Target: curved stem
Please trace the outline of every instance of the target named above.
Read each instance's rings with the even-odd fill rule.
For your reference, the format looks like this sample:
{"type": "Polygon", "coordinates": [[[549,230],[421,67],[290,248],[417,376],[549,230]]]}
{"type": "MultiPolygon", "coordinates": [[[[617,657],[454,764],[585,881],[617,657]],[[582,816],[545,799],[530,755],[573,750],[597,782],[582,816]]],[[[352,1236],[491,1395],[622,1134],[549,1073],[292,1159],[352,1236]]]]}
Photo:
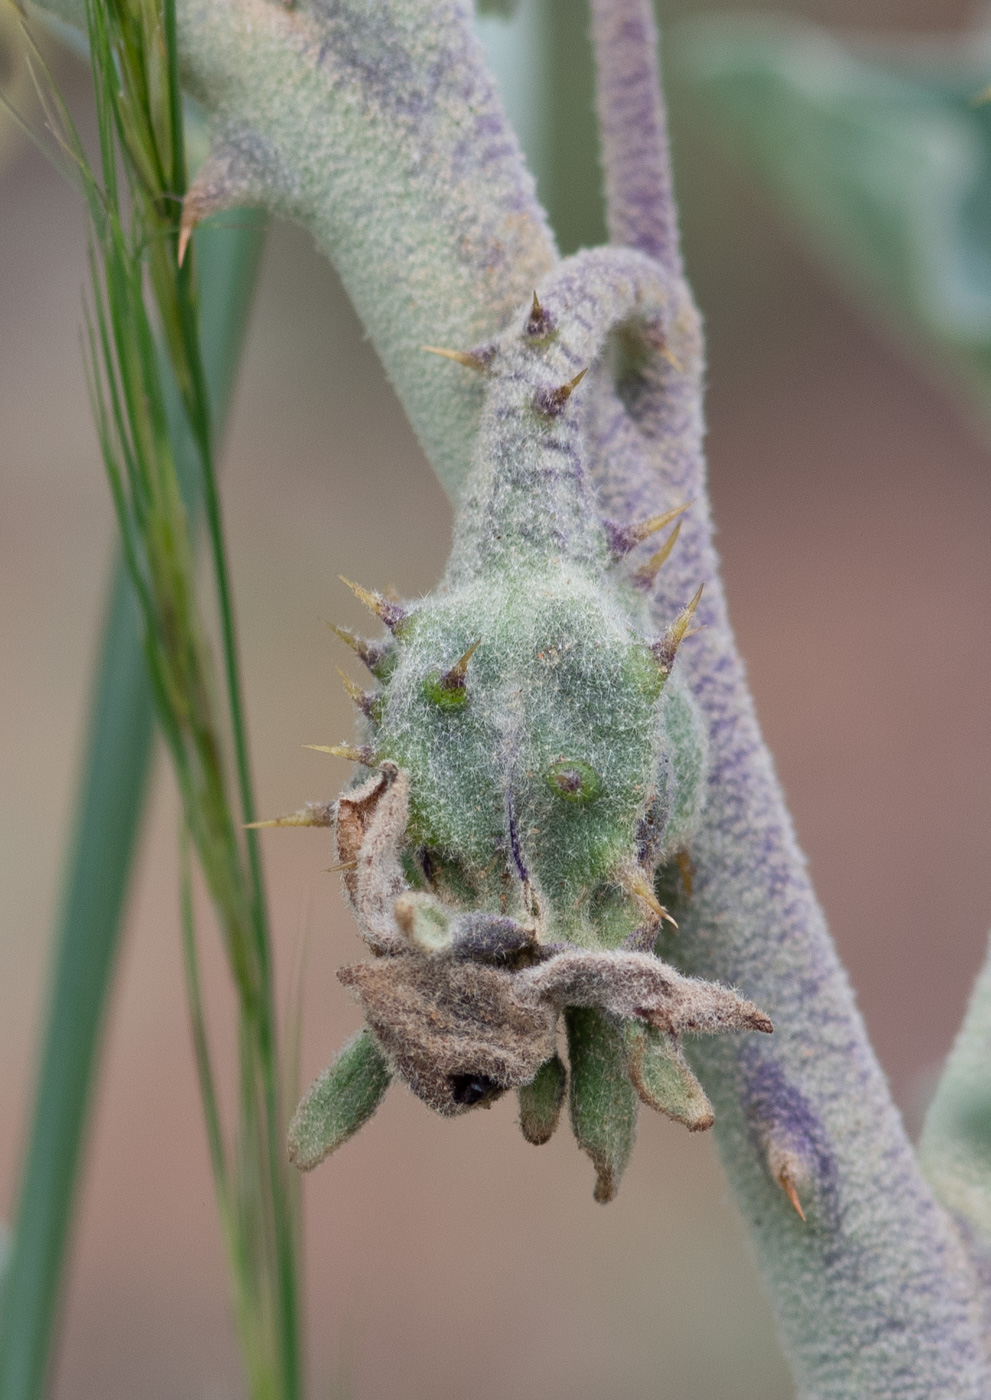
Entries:
{"type": "Polygon", "coordinates": [[[921,1162],[941,1201],[966,1222],[985,1255],[991,1250],[991,1044],[991,949],[976,983],[965,1018],[926,1117],[919,1150],[921,1162]]]}
{"type": "MultiPolygon", "coordinates": [[[[629,413],[600,374],[591,434],[603,510],[616,521],[639,519],[675,502],[693,500],[653,609],[660,630],[703,581],[702,634],[686,646],[683,665],[709,724],[711,768],[705,817],[692,849],[696,885],[673,954],[686,970],[739,987],[772,1015],[774,1036],[699,1042],[690,1054],[717,1108],[716,1130],[723,1161],[753,1235],[783,1340],[803,1393],[818,1400],[900,1400],[983,1395],[991,1381],[977,1317],[977,1281],[959,1237],[927,1187],[892,1101],[818,906],[759,727],[727,615],[709,519],[702,440],[702,353],[696,318],[675,354],[642,369],[621,386],[629,413]],[[792,1208],[791,1193],[805,1209],[804,1222],[792,1208]]],[[[610,228],[614,237],[650,246],[649,220],[656,219],[654,246],[668,260],[674,252],[674,206],[660,88],[644,89],[655,63],[655,38],[645,0],[594,0],[610,228]],[[620,135],[626,118],[654,135],[654,159],[630,163],[620,135]]]]}
{"type": "Polygon", "coordinates": [[[650,0],[591,0],[592,30],[597,76],[597,100],[610,242],[639,249],[678,275],[682,270],[665,107],[662,100],[657,52],[658,37],[650,0]]]}

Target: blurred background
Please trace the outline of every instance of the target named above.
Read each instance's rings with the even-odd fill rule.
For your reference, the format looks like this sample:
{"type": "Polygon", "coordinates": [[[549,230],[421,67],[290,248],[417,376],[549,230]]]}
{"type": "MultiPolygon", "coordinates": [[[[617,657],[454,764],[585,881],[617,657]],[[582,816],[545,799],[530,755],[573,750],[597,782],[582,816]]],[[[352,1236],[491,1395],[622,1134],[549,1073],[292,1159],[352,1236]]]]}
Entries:
{"type": "MultiPolygon", "coordinates": [[[[727,156],[698,92],[672,76],[674,143],[689,270],[708,325],[710,478],[730,606],[761,716],[811,869],[876,1047],[913,1133],[961,1015],[991,921],[991,765],[987,697],[991,687],[991,432],[982,416],[818,265],[761,184],[727,156]]],[[[793,1392],[713,1144],[644,1112],[638,1147],[616,1204],[592,1203],[593,1172],[565,1128],[539,1153],[519,1138],[512,1101],[448,1124],[395,1088],[370,1126],[305,1182],[309,1345],[315,1396],[416,1400],[593,1400],[783,1400],[793,1392]]],[[[78,197],[27,143],[0,141],[0,1161],[0,1217],[9,1217],[32,1090],[53,922],[114,531],[80,366],[80,293],[86,281],[84,223],[78,197]]],[[[225,456],[224,492],[260,808],[274,814],[337,793],[342,765],[299,746],[345,740],[352,718],[334,667],[350,663],[324,621],[365,625],[337,573],[413,595],[436,582],[449,544],[450,512],[330,268],[298,230],[277,224],[270,232],[225,456]]],[[[241,1392],[183,995],[177,910],[176,804],[169,774],[158,762],[107,1031],[54,1390],[59,1400],[131,1395],[146,1400],[231,1400],[241,1392]]],[[[266,832],[265,851],[284,1005],[304,946],[302,1074],[313,1077],[360,1020],[333,971],[359,951],[322,832],[266,832]]],[[[578,0],[548,0],[539,20],[553,90],[569,120],[526,135],[565,250],[601,239],[584,9],[578,0]]],[[[961,35],[975,16],[963,0],[805,0],[776,11],[892,38],[961,35]]],[[[224,967],[204,914],[203,943],[219,1058],[231,1063],[224,967]]],[[[88,114],[86,69],[61,53],[56,72],[84,124],[88,114]]],[[[664,6],[664,24],[717,10],[682,0],[664,6]]]]}

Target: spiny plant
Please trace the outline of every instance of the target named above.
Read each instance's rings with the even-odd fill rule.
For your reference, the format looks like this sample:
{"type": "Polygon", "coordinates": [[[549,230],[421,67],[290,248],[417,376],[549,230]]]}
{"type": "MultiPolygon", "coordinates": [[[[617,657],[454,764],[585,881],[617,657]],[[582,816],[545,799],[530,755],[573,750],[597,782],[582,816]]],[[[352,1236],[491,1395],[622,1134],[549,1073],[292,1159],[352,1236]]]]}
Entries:
{"type": "MultiPolygon", "coordinates": [[[[346,972],[369,1023],[304,1100],[290,1137],[299,1165],[315,1161],[373,1111],[394,1071],[444,1112],[519,1088],[523,1129],[536,1141],[553,1131],[566,1080],[553,1035],[562,1009],[569,1027],[572,1119],[597,1166],[599,1196],[614,1191],[632,1136],[636,1089],[685,1122],[703,1125],[698,1073],[716,1110],[721,1159],[753,1236],[784,1344],[805,1400],[980,1400],[989,1391],[987,1122],[991,976],[981,982],[937,1097],[922,1162],[915,1157],[827,934],[754,713],[722,597],[705,494],[701,341],[684,280],[648,0],[591,0],[610,247],[561,262],[461,0],[177,0],[168,7],[169,130],[178,133],[177,73],[211,118],[213,149],[169,232],[168,279],[198,218],[256,201],[301,221],[331,256],[444,487],[460,510],[457,540],[445,583],[418,605],[368,595],[391,635],[371,643],[357,641],[381,688],[356,691],[363,729],[350,753],[365,769],[338,802],[303,810],[290,823],[331,825],[359,926],[377,957],[346,972]],[[682,507],[681,533],[651,597],[636,587],[653,573],[636,531],[682,507]],[[774,1036],[702,1035],[682,1060],[679,1035],[734,1025],[768,1029],[764,1017],[726,988],[737,985],[774,1016],[774,1036]],[[416,352],[426,340],[459,350],[476,376],[416,352]],[[686,646],[688,599],[705,630],[686,646]]],[[[284,1220],[281,1162],[272,1156],[274,1037],[266,1037],[260,1165],[284,1220]]],[[[281,1288],[283,1394],[299,1392],[291,1267],[281,1288]]],[[[40,1289],[28,1307],[34,1359],[2,1400],[37,1394],[40,1289]]],[[[226,816],[219,845],[250,894],[248,862],[226,816]]],[[[30,1266],[30,1237],[19,1221],[7,1305],[30,1266]]],[[[79,0],[48,1],[84,27],[79,0]]]]}
{"type": "Polygon", "coordinates": [[[388,629],[386,640],[368,641],[340,631],[380,684],[367,693],[345,678],[360,713],[360,744],[330,749],[377,771],[334,803],[306,808],[273,824],[334,825],[344,882],[362,935],[377,958],[338,973],[364,1007],[369,1028],[311,1088],[290,1127],[290,1155],[301,1168],[313,1167],[365,1121],[395,1073],[441,1115],[458,1115],[517,1088],[523,1134],[544,1143],[554,1130],[568,1077],[555,1045],[558,1018],[564,1011],[571,1073],[571,1120],[577,1139],[596,1165],[596,1200],[612,1200],[632,1148],[638,1098],[696,1130],[712,1126],[713,1109],[678,1045],[681,1033],[772,1028],[755,1006],[714,983],[685,978],[652,952],[662,923],[676,923],[661,901],[666,868],[680,857],[682,880],[691,883],[688,847],[702,808],[706,775],[704,725],[675,664],[702,592],[701,586],[661,635],[652,634],[645,598],[677,539],[684,502],[636,523],[602,520],[585,462],[581,382],[619,321],[629,364],[697,354],[698,322],[677,281],[642,253],[599,251],[570,260],[548,279],[497,340],[467,352],[443,352],[487,378],[486,396],[473,469],[464,490],[446,575],[433,595],[408,605],[349,584],[388,629]],[[628,563],[635,547],[674,523],[666,542],[642,564],[628,563]]]}

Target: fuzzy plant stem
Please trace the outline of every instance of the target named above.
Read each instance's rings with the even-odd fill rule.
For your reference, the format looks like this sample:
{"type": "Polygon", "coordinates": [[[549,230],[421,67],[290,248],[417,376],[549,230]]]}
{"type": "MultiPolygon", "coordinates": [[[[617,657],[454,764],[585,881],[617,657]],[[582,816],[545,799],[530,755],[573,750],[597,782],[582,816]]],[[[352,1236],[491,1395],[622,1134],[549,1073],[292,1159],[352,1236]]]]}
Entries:
{"type": "MultiPolygon", "coordinates": [[[[467,347],[486,339],[508,319],[557,259],[553,237],[517,140],[504,114],[465,0],[303,0],[290,6],[273,0],[176,0],[182,80],[210,116],[212,147],[185,200],[184,235],[202,218],[239,205],[264,205],[305,225],[334,265],[378,351],[431,464],[453,500],[468,472],[485,388],[481,381],[452,375],[439,358],[422,352],[422,346],[467,347]]],[[[45,0],[44,6],[85,32],[84,0],[45,0]]]]}
{"type": "MultiPolygon", "coordinates": [[[[611,519],[638,519],[673,501],[694,500],[655,604],[662,619],[704,579],[706,587],[699,614],[704,630],[685,651],[686,675],[709,723],[711,770],[706,813],[691,853],[697,874],[674,954],[685,970],[741,987],[772,1016],[774,1036],[699,1040],[690,1055],[716,1107],[716,1132],[726,1169],[753,1237],[784,1342],[803,1395],[818,1400],[913,1400],[988,1395],[991,1382],[979,1321],[979,1286],[959,1237],[925,1182],[869,1042],[816,901],[768,751],[762,740],[719,583],[705,488],[701,402],[701,356],[676,366],[665,363],[627,395],[629,413],[600,381],[593,429],[602,509],[611,519]],[[788,1200],[789,1186],[805,1209],[804,1224],[788,1200]]],[[[596,35],[611,210],[609,227],[636,236],[637,224],[628,211],[648,203],[635,172],[627,188],[622,157],[610,161],[609,113],[619,106],[625,62],[631,63],[631,88],[649,60],[623,45],[634,28],[653,53],[652,21],[646,0],[596,0],[596,35]]],[[[656,186],[656,204],[669,203],[664,228],[675,225],[667,173],[656,186]]],[[[659,88],[655,88],[653,128],[664,131],[659,88]]]]}
{"type": "Polygon", "coordinates": [[[991,950],[973,991],[967,1014],[928,1112],[919,1148],[921,1162],[940,1200],[958,1217],[971,1236],[973,1248],[985,1261],[991,1261],[991,950]]]}
{"type": "Polygon", "coordinates": [[[187,218],[257,199],[306,224],[336,266],[441,481],[454,496],[468,470],[483,386],[458,383],[422,345],[469,346],[482,339],[509,316],[555,259],[552,236],[487,70],[464,3],[459,0],[307,0],[292,6],[257,0],[230,5],[211,0],[178,0],[179,38],[187,83],[212,115],[214,147],[187,200],[187,218]]]}
{"type": "Polygon", "coordinates": [[[597,73],[597,105],[606,201],[607,225],[611,243],[639,249],[673,273],[681,274],[682,268],[670,159],[666,112],[657,95],[661,92],[656,29],[651,6],[644,0],[591,0],[592,31],[597,73]]]}

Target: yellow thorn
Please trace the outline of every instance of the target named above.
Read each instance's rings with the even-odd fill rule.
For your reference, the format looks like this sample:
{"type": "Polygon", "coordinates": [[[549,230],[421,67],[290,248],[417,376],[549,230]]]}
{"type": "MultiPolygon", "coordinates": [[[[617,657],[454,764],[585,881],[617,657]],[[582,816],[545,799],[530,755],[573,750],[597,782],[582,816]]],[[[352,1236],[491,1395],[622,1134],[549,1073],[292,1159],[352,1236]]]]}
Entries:
{"type": "Polygon", "coordinates": [[[693,891],[693,869],[688,851],[683,849],[677,853],[676,858],[686,897],[690,898],[693,891]]]}
{"type": "Polygon", "coordinates": [[[357,868],[358,862],[356,859],[346,862],[344,862],[329,868],[325,868],[325,873],[340,873],[353,870],[357,868]]]}
{"type": "Polygon", "coordinates": [[[336,667],[337,671],[343,683],[345,689],[349,697],[359,708],[363,707],[366,697],[365,693],[340,667],[336,667]]]}
{"type": "Polygon", "coordinates": [[[681,526],[680,520],[662,547],[651,556],[633,575],[634,584],[645,589],[649,588],[654,582],[660,570],[669,557],[677,541],[681,526]]]}
{"type": "Polygon", "coordinates": [[[643,904],[661,920],[669,922],[676,930],[679,926],[664,906],[660,904],[651,885],[643,874],[638,871],[624,870],[620,875],[619,879],[621,884],[631,896],[639,900],[643,904]]]}
{"type": "Polygon", "coordinates": [[[357,747],[350,745],[340,745],[330,746],[306,744],[301,746],[306,749],[370,766],[374,761],[373,751],[367,747],[357,747]]]}
{"type": "Polygon", "coordinates": [[[679,373],[684,373],[684,366],[675,356],[666,344],[658,347],[660,355],[679,373]]]}
{"type": "Polygon", "coordinates": [[[360,641],[356,634],[349,630],[332,623],[326,622],[326,626],[356,654],[360,656],[360,641]]]}
{"type": "Polygon", "coordinates": [[[470,660],[481,642],[481,636],[473,642],[457,661],[444,675],[441,684],[457,687],[463,683],[470,660]]]}
{"type": "Polygon", "coordinates": [[[420,351],[440,356],[455,362],[476,372],[481,373],[487,372],[488,366],[478,355],[472,353],[427,345],[420,345],[420,351]]]}
{"type": "Polygon", "coordinates": [[[177,253],[178,268],[182,267],[186,253],[195,226],[191,219],[188,223],[184,209],[180,225],[177,253]]]}
{"type": "Polygon", "coordinates": [[[588,366],[577,373],[570,381],[559,387],[556,393],[561,396],[562,401],[566,401],[588,372],[588,366]]]}
{"type": "Polygon", "coordinates": [[[670,630],[672,635],[676,636],[676,645],[682,641],[687,633],[688,625],[698,606],[704,589],[704,582],[699,587],[670,630]]]}
{"type": "Polygon", "coordinates": [[[400,601],[394,601],[378,593],[373,593],[342,575],[338,575],[339,579],[394,633],[398,631],[408,616],[400,601]]]}
{"type": "Polygon", "coordinates": [[[531,311],[531,317],[536,318],[542,317],[543,309],[539,300],[538,295],[536,290],[534,290],[533,295],[531,311]]]}
{"type": "Polygon", "coordinates": [[[548,419],[554,419],[563,411],[564,407],[574,390],[584,377],[587,372],[587,367],[577,374],[569,381],[552,389],[541,388],[537,390],[533,402],[538,412],[548,419]]]}
{"type": "Polygon", "coordinates": [[[327,622],[328,628],[354,652],[368,669],[374,673],[374,668],[382,658],[383,650],[382,644],[369,641],[358,636],[349,630],[327,622]]]}
{"type": "Polygon", "coordinates": [[[668,674],[674,661],[678,648],[688,632],[688,626],[701,598],[704,587],[703,583],[672,625],[659,641],[653,644],[653,654],[663,674],[668,674]]]}
{"type": "Polygon", "coordinates": [[[351,580],[342,575],[337,577],[349,588],[362,603],[378,616],[382,616],[384,601],[379,594],[370,592],[351,580]]]}
{"type": "Polygon", "coordinates": [[[778,1180],[791,1205],[804,1223],[806,1218],[796,1187],[786,1168],[782,1168],[779,1174],[778,1180]]]}
{"type": "Polygon", "coordinates": [[[694,502],[690,501],[662,513],[657,514],[638,524],[630,527],[628,533],[634,545],[645,540],[651,535],[666,527],[684,513],[694,502]]]}
{"type": "Polygon", "coordinates": [[[333,825],[332,803],[325,804],[309,804],[295,812],[271,819],[244,824],[244,829],[263,829],[281,827],[327,827],[333,825]]]}

